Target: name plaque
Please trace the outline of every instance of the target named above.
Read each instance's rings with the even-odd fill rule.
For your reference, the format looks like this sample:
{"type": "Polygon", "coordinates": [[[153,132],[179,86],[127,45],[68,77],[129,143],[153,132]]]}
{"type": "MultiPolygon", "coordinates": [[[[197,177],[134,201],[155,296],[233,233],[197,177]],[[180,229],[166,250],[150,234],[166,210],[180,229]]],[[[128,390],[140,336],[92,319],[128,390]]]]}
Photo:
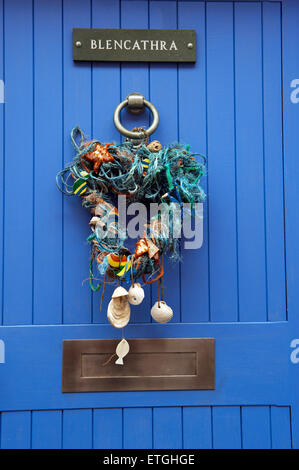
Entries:
{"type": "Polygon", "coordinates": [[[196,62],[196,34],[195,30],[184,30],[130,29],[106,29],[84,28],[73,28],[73,61],[102,61],[133,62],[196,62]]]}

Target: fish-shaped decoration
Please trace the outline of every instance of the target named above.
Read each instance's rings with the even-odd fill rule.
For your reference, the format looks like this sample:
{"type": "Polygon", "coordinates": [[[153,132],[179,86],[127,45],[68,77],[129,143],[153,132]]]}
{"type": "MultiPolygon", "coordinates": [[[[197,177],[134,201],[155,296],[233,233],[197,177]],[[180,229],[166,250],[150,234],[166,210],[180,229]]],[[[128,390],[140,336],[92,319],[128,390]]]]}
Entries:
{"type": "Polygon", "coordinates": [[[82,196],[86,191],[88,186],[87,185],[87,181],[89,177],[89,174],[85,171],[83,171],[80,173],[81,177],[76,180],[73,185],[73,192],[74,194],[82,196]]]}
{"type": "Polygon", "coordinates": [[[118,344],[116,348],[116,354],[118,357],[118,358],[115,363],[115,364],[122,365],[124,364],[123,359],[129,352],[130,349],[129,344],[124,338],[118,343],[118,344]]]}
{"type": "Polygon", "coordinates": [[[150,159],[149,159],[145,157],[145,159],[144,157],[142,161],[143,171],[143,176],[145,176],[147,172],[148,167],[150,162],[150,159]]]}

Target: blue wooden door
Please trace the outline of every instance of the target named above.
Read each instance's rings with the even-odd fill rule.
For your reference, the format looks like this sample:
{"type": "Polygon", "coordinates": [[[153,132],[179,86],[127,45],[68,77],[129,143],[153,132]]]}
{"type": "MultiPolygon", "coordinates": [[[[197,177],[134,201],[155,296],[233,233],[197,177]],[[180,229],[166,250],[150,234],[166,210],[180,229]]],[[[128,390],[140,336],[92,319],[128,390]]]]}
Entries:
{"type": "MultiPolygon", "coordinates": [[[[298,315],[299,251],[297,245],[299,221],[297,201],[299,169],[297,127],[299,108],[296,89],[299,69],[298,40],[299,3],[293,0],[267,2],[107,0],[0,0],[1,19],[0,78],[5,84],[5,104],[0,104],[1,188],[2,310],[0,336],[0,440],[2,448],[228,448],[299,448],[298,347],[299,324],[298,315]],[[216,387],[214,391],[125,392],[61,394],[62,344],[63,339],[117,338],[119,333],[106,322],[105,308],[110,294],[108,288],[102,314],[99,308],[99,295],[91,293],[87,282],[89,249],[85,241],[88,234],[88,217],[77,198],[63,198],[55,187],[55,175],[73,156],[69,133],[78,123],[88,135],[110,142],[120,140],[111,120],[115,106],[132,91],[141,92],[158,107],[161,123],[155,137],[164,143],[179,140],[208,156],[208,171],[204,183],[208,196],[205,206],[203,247],[198,251],[185,250],[181,266],[167,268],[165,298],[174,310],[174,319],[166,325],[150,323],[150,306],[157,293],[148,289],[141,309],[135,309],[133,320],[126,330],[126,338],[159,337],[214,337],[216,348],[216,387]],[[157,64],[73,64],[71,43],[72,27],[93,27],[120,28],[195,28],[198,36],[198,59],[195,65],[157,64]]],[[[126,125],[133,128],[132,118],[126,125]]]]}

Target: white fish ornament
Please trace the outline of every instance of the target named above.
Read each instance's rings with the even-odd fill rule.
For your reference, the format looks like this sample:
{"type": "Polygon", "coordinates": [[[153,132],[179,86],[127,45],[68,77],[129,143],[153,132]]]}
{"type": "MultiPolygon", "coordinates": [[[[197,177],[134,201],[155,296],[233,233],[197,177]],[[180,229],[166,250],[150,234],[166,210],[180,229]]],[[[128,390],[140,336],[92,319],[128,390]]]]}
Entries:
{"type": "Polygon", "coordinates": [[[115,363],[115,364],[122,365],[124,364],[123,359],[129,352],[130,349],[129,344],[124,338],[118,343],[118,344],[116,348],[116,354],[118,357],[118,358],[115,363]]]}

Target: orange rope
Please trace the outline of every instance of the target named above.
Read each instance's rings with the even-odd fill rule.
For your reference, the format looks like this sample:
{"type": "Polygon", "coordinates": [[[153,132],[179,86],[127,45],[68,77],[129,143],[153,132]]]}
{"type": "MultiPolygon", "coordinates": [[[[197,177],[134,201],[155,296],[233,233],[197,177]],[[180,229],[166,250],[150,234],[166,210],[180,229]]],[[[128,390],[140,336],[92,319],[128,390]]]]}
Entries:
{"type": "Polygon", "coordinates": [[[149,281],[148,282],[145,278],[145,274],[142,275],[143,280],[145,284],[151,284],[159,279],[163,276],[164,272],[164,270],[159,261],[160,260],[156,260],[159,268],[160,268],[160,272],[157,277],[149,281]]]}

